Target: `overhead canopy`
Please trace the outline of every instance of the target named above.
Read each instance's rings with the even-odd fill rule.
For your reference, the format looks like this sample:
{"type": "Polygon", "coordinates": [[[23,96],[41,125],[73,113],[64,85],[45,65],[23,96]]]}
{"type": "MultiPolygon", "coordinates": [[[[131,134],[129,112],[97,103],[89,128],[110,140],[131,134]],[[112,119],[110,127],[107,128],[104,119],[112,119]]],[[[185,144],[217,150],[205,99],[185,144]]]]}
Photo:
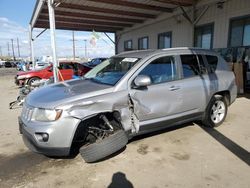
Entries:
{"type": "MultiPolygon", "coordinates": [[[[55,0],[55,23],[56,29],[74,30],[83,31],[91,31],[93,30],[103,32],[114,32],[122,30],[125,28],[132,27],[134,24],[141,23],[149,19],[153,19],[163,13],[171,13],[179,6],[189,6],[193,4],[196,0],[55,0]]],[[[32,28],[49,28],[49,17],[48,10],[47,1],[41,0],[37,0],[36,4],[30,23],[32,28]]]]}

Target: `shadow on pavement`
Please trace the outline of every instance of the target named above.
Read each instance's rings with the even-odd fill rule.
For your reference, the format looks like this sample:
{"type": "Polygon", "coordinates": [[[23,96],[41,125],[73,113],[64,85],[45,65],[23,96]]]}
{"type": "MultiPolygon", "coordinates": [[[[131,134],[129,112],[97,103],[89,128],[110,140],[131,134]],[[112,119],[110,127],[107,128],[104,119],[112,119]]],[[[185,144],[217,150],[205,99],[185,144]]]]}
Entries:
{"type": "Polygon", "coordinates": [[[24,152],[26,153],[15,154],[17,155],[8,156],[0,155],[0,178],[2,181],[6,180],[14,178],[12,177],[18,178],[19,176],[19,178],[25,174],[35,169],[37,165],[39,165],[44,162],[50,160],[45,157],[41,155],[36,154],[29,152],[24,152]]]}
{"type": "Polygon", "coordinates": [[[133,188],[133,184],[127,179],[125,174],[121,172],[117,172],[113,174],[112,181],[108,187],[109,188],[133,188]]]}
{"type": "Polygon", "coordinates": [[[178,125],[174,125],[166,128],[160,129],[162,130],[155,131],[148,133],[142,134],[135,137],[130,140],[129,139],[129,143],[139,140],[150,137],[154,136],[168,132],[173,131],[186,127],[190,126],[194,126],[193,122],[192,121],[190,122],[178,125]]]}
{"type": "Polygon", "coordinates": [[[239,145],[231,140],[215,129],[205,127],[201,126],[200,126],[201,128],[216,140],[231,152],[248,165],[250,165],[250,153],[239,145]]]}
{"type": "Polygon", "coordinates": [[[250,99],[250,93],[247,93],[243,94],[238,94],[237,98],[243,98],[250,99]]]}

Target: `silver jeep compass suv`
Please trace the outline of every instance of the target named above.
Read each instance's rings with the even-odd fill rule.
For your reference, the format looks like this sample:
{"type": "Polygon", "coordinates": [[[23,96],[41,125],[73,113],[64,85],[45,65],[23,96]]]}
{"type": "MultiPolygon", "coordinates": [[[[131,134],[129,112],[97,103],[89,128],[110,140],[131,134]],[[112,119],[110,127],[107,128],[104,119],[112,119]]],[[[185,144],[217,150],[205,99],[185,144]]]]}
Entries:
{"type": "Polygon", "coordinates": [[[228,106],[235,100],[237,93],[234,74],[229,69],[223,58],[214,52],[202,49],[186,48],[170,48],[172,49],[136,51],[128,52],[113,56],[97,66],[85,75],[82,79],[56,83],[36,90],[30,93],[26,99],[19,122],[20,128],[25,144],[33,151],[49,156],[62,156],[69,155],[76,146],[86,162],[93,162],[104,158],[124,147],[129,139],[137,135],[150,132],[190,121],[201,120],[204,125],[211,127],[220,126],[226,117],[228,106]]]}

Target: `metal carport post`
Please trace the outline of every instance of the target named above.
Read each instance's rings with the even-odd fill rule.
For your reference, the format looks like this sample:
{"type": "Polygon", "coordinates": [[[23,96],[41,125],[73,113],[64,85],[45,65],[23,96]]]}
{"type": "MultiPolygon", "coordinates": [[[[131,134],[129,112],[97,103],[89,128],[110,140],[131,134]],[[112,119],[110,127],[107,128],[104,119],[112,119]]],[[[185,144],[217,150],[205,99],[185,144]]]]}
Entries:
{"type": "Polygon", "coordinates": [[[34,50],[33,41],[34,43],[33,39],[32,30],[33,30],[31,24],[29,24],[29,36],[30,44],[31,58],[33,69],[35,69],[35,61],[34,54],[34,50]]]}
{"type": "Polygon", "coordinates": [[[48,0],[48,10],[49,16],[50,32],[51,41],[52,55],[53,67],[53,71],[54,81],[55,83],[58,82],[58,64],[56,50],[55,32],[55,21],[54,4],[54,0],[48,0]]]}

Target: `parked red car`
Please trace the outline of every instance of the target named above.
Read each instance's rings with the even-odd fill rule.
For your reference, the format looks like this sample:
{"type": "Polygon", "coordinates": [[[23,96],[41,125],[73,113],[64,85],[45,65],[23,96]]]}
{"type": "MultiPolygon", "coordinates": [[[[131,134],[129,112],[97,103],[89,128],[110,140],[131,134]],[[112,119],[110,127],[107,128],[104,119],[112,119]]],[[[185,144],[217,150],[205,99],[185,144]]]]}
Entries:
{"type": "MultiPolygon", "coordinates": [[[[25,72],[18,72],[15,78],[15,83],[20,86],[24,85],[25,84],[31,85],[34,81],[41,79],[48,79],[53,76],[53,69],[52,65],[49,65],[49,66],[43,69],[38,70],[34,70],[25,72]]],[[[90,70],[81,64],[76,62],[60,62],[59,71],[60,71],[59,78],[60,81],[72,79],[73,75],[83,76],[84,74],[90,70]]]]}

